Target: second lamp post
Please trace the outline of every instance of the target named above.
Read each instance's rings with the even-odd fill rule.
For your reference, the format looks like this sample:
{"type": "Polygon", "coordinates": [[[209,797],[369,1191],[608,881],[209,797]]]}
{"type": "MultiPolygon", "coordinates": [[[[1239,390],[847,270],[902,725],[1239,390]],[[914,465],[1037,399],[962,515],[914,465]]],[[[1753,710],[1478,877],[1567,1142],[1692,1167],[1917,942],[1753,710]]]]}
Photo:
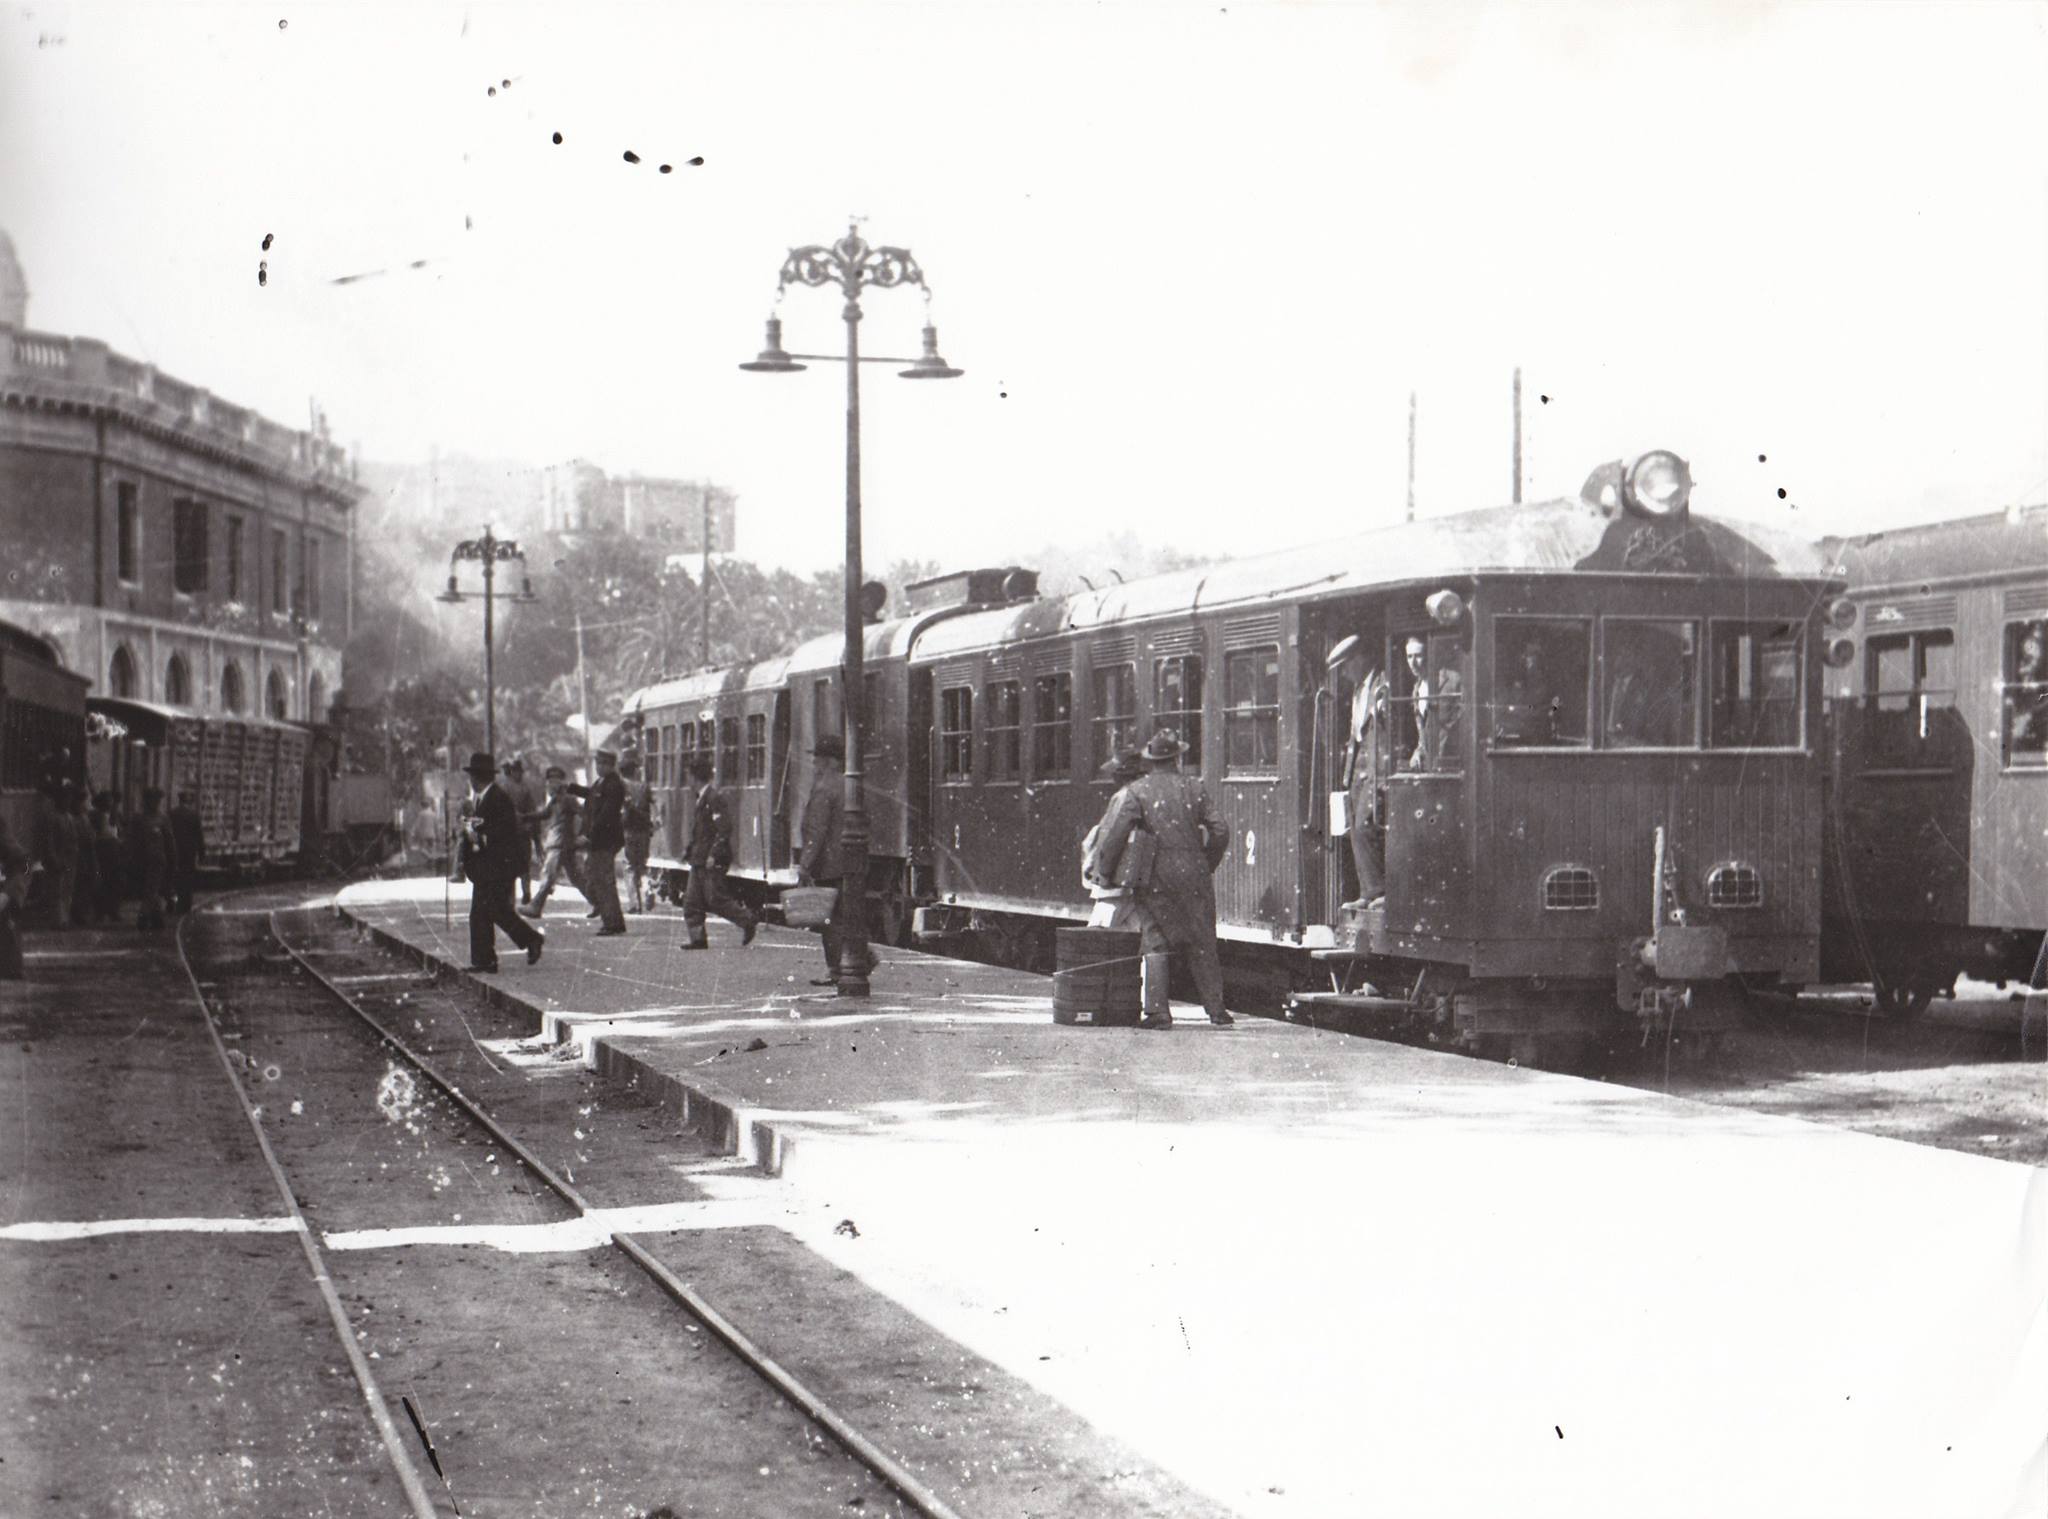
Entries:
{"type": "Polygon", "coordinates": [[[460,591],[454,564],[464,560],[479,560],[482,566],[484,614],[485,749],[495,757],[494,601],[501,598],[523,604],[536,600],[530,577],[524,574],[525,558],[518,542],[497,537],[488,524],[481,538],[459,542],[453,549],[446,590],[435,598],[444,603],[459,604],[473,594],[460,591]],[[494,586],[497,563],[517,560],[522,568],[522,587],[517,594],[496,593],[494,586]]]}
{"type": "MultiPolygon", "coordinates": [[[[847,381],[845,567],[844,601],[845,642],[840,685],[845,759],[841,891],[853,894],[843,918],[851,930],[842,937],[835,971],[837,994],[848,998],[869,996],[866,893],[869,834],[863,783],[864,629],[859,427],[859,297],[863,288],[913,284],[930,296],[923,273],[907,249],[870,246],[855,227],[833,245],[812,245],[791,250],[781,270],[780,286],[837,284],[844,293],[847,381]]],[[[796,372],[808,367],[799,360],[839,362],[838,355],[790,354],[782,349],[780,320],[771,316],[767,322],[766,346],[758,358],[739,367],[754,372],[796,372]]],[[[935,328],[928,321],[923,330],[923,354],[914,360],[873,357],[865,361],[909,365],[900,374],[908,379],[947,379],[961,375],[938,355],[935,328]]]]}

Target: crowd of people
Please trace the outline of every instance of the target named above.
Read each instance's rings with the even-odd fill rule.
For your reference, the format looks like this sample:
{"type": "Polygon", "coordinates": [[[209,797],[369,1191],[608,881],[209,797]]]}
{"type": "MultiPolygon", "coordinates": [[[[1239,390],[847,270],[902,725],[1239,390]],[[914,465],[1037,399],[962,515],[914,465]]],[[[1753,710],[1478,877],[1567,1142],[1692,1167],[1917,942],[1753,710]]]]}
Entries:
{"type": "Polygon", "coordinates": [[[167,810],[160,789],[144,789],[138,810],[124,811],[113,791],[90,792],[67,753],[47,758],[26,837],[19,837],[0,819],[0,978],[19,979],[24,974],[20,935],[24,922],[60,932],[94,925],[125,925],[128,903],[135,903],[133,926],[144,931],[161,931],[173,915],[190,912],[206,835],[194,794],[182,791],[167,810]]]}

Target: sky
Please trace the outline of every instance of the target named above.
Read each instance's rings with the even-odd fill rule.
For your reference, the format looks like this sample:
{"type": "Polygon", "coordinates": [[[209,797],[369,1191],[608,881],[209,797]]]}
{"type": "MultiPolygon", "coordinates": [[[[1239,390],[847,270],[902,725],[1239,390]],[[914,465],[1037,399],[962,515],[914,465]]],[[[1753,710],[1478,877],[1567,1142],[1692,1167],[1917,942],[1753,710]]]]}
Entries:
{"type": "MultiPolygon", "coordinates": [[[[857,214],[870,242],[908,247],[924,271],[953,382],[902,385],[889,365],[863,365],[861,447],[869,561],[1007,562],[1039,545],[1125,532],[1196,554],[1250,553],[1401,518],[1411,391],[1418,397],[1416,505],[1427,516],[1512,498],[1512,373],[1524,372],[1525,495],[1568,495],[1600,462],[1663,446],[1692,460],[1700,509],[1814,532],[1852,531],[2048,498],[2048,4],[1050,4],[300,5],[271,5],[15,3],[0,20],[0,217],[27,270],[33,328],[88,335],[295,426],[316,398],[338,440],[382,462],[462,454],[719,480],[739,494],[739,551],[804,571],[838,562],[845,494],[844,366],[742,374],[775,310],[793,351],[844,352],[838,293],[776,284],[789,248],[837,239],[857,214]]],[[[928,308],[913,288],[864,295],[863,351],[914,356],[928,308]]]]}

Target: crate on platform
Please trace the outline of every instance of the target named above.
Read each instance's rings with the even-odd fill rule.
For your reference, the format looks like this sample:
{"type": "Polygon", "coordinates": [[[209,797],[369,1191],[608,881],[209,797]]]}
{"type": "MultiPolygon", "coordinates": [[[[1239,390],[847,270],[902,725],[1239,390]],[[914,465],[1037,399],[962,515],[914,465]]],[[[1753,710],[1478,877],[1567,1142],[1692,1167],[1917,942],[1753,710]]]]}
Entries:
{"type": "Polygon", "coordinates": [[[780,898],[784,922],[788,927],[819,928],[828,925],[837,897],[837,887],[792,887],[784,890],[780,898]]]}
{"type": "Polygon", "coordinates": [[[1135,1025],[1141,1017],[1141,966],[1140,935],[1134,931],[1088,928],[1056,929],[1053,1019],[1057,1024],[1135,1025]]]}

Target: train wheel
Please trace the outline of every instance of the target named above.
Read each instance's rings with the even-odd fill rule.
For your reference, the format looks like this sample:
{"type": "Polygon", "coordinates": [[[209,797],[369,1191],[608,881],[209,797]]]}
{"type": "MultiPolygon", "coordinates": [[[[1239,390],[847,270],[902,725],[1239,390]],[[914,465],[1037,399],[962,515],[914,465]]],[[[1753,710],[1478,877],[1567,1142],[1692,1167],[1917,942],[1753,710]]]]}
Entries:
{"type": "Polygon", "coordinates": [[[1874,1001],[1887,1018],[1912,1019],[1924,1014],[1930,1004],[1934,993],[1932,986],[1909,980],[1894,982],[1880,980],[1873,984],[1874,1001]]]}

